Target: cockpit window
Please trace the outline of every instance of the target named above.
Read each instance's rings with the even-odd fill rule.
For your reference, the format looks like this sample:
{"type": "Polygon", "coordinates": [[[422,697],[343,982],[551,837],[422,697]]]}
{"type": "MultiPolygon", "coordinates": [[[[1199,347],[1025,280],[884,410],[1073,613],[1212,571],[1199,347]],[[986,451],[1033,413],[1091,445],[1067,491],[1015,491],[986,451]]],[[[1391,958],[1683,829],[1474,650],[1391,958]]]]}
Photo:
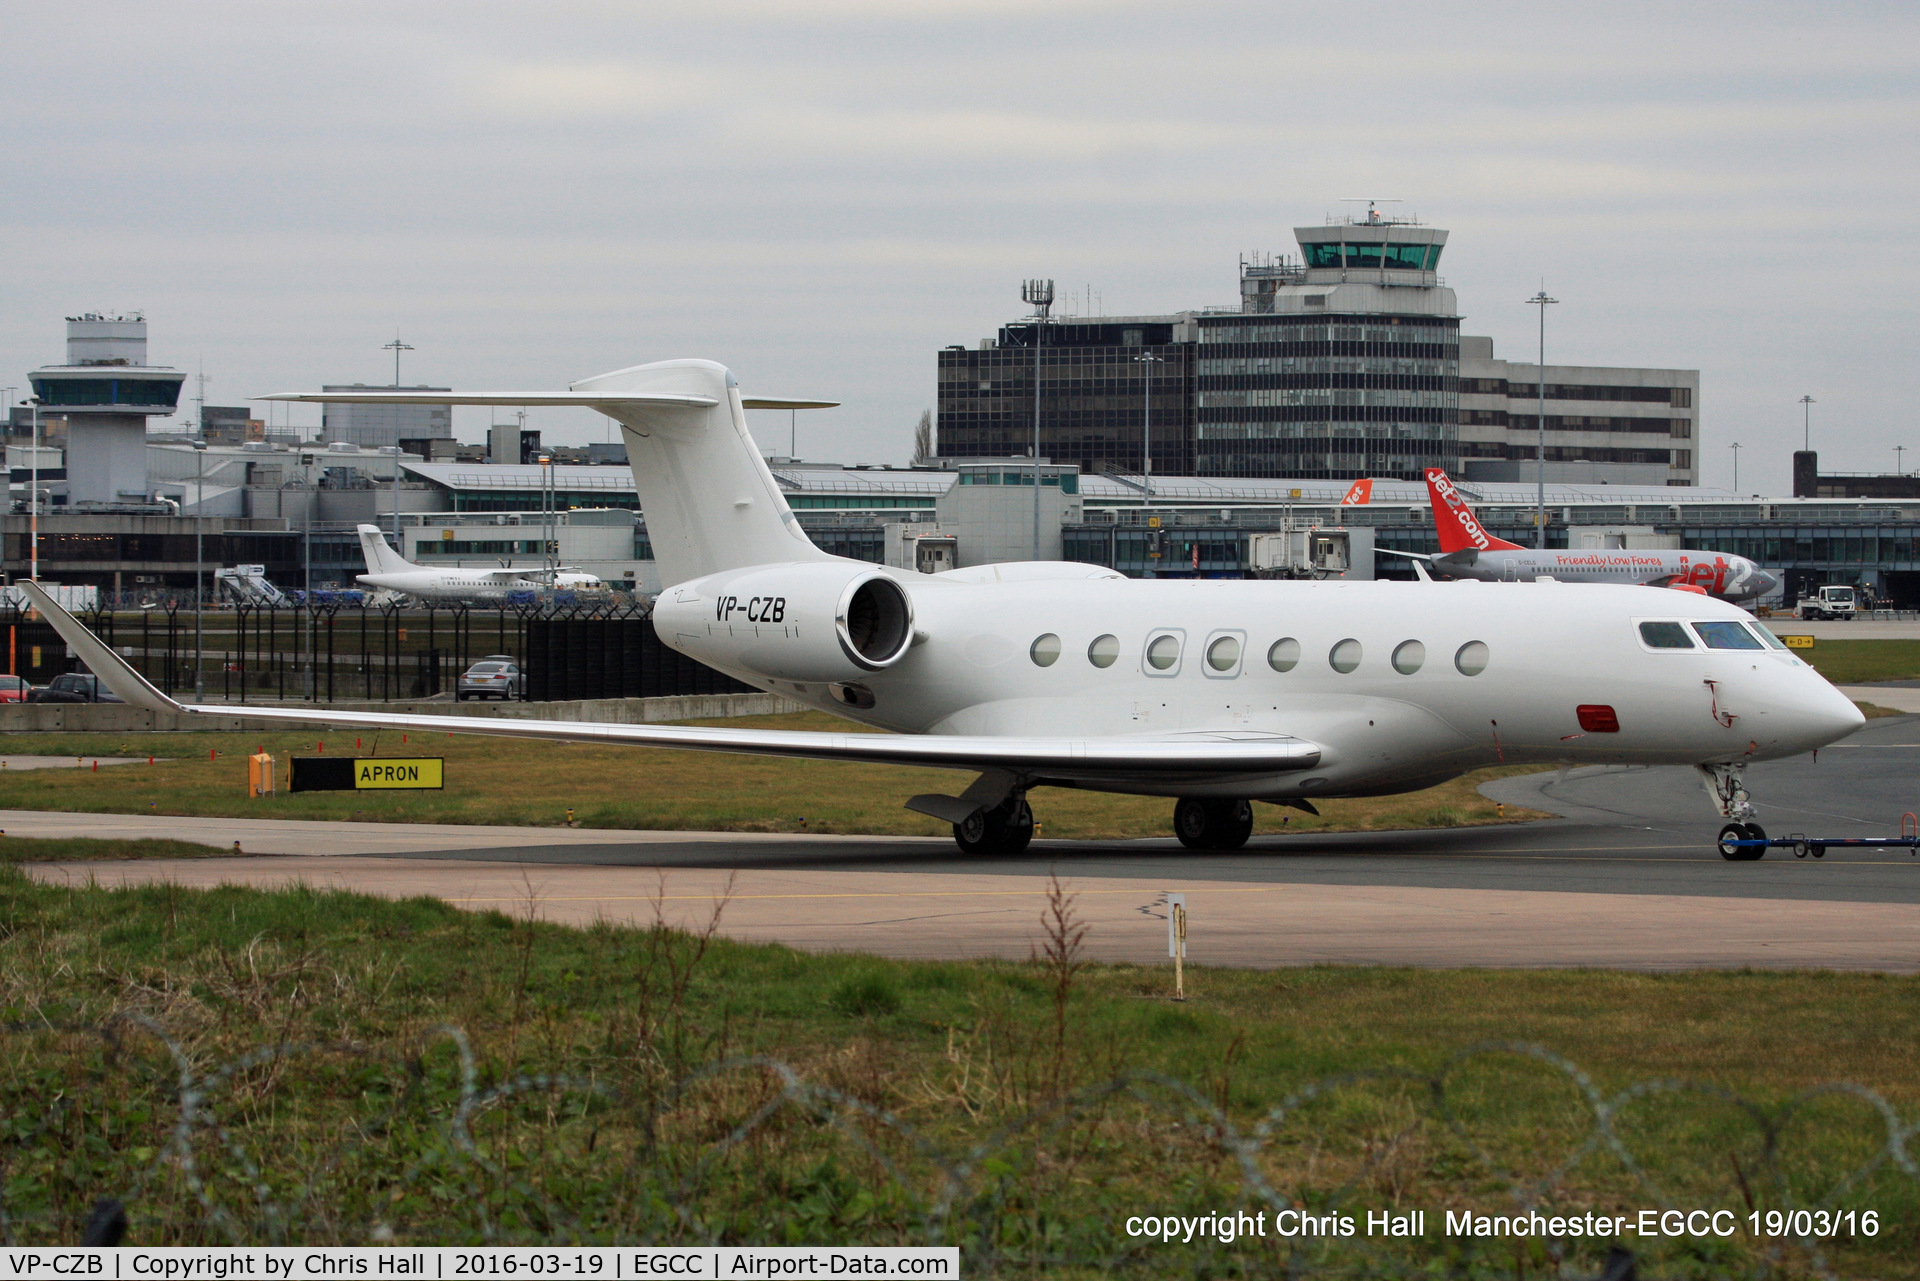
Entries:
{"type": "Polygon", "coordinates": [[[1764,626],[1754,623],[1748,625],[1759,637],[1765,645],[1776,650],[1785,651],[1789,648],[1764,626]]]}
{"type": "Polygon", "coordinates": [[[1758,650],[1764,647],[1743,624],[1727,621],[1693,622],[1693,628],[1708,648],[1728,650],[1758,650]]]}
{"type": "Polygon", "coordinates": [[[1678,622],[1658,621],[1640,622],[1639,629],[1642,640],[1647,646],[1657,649],[1691,649],[1696,646],[1683,627],[1678,622]]]}

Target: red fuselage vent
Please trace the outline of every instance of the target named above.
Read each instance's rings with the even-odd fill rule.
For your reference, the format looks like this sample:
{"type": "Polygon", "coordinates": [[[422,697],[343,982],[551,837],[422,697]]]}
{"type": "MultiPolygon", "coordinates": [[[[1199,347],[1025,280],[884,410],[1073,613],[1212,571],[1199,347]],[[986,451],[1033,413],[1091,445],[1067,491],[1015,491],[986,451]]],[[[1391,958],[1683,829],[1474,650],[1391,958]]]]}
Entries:
{"type": "Polygon", "coordinates": [[[1616,713],[1610,705],[1579,705],[1576,710],[1578,723],[1582,731],[1590,733],[1618,733],[1620,728],[1616,713]]]}

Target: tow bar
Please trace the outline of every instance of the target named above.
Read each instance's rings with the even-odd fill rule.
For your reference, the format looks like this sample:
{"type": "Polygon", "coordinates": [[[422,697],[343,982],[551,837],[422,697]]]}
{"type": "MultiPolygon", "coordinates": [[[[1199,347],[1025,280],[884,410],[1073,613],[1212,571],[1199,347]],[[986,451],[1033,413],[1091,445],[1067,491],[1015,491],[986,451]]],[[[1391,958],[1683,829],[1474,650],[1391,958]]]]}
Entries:
{"type": "Polygon", "coordinates": [[[1792,849],[1796,858],[1823,858],[1829,848],[1906,848],[1911,856],[1920,855],[1920,819],[1911,811],[1901,818],[1901,834],[1897,837],[1810,837],[1803,833],[1769,839],[1757,825],[1729,824],[1722,829],[1717,845],[1722,857],[1732,861],[1751,861],[1761,859],[1769,848],[1792,849]]]}

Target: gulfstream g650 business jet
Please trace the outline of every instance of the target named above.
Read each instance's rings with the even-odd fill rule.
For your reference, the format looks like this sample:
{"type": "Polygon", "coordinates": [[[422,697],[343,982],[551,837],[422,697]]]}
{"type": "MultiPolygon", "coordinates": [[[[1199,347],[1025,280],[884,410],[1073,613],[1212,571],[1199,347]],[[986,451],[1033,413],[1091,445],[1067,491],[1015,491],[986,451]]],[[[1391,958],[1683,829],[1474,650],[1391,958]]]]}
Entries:
{"type": "MultiPolygon", "coordinates": [[[[1233,849],[1249,837],[1252,800],[1309,808],[1317,798],[1407,792],[1495,762],[1667,763],[1697,765],[1734,837],[1751,834],[1752,805],[1741,779],[1746,763],[1805,753],[1853,732],[1863,717],[1843,695],[1730,605],[1693,594],[1553,584],[1128,580],[1103,567],[1053,562],[991,565],[923,575],[824,554],[804,535],[747,431],[743,408],[786,403],[744,398],[724,366],[680,359],[583,380],[565,394],[324,393],[275,399],[592,407],[620,423],[665,588],[653,618],[663,643],[750,684],[892,733],[816,733],[379,714],[383,726],[950,768],[976,776],[951,794],[912,796],[907,805],[951,823],[964,851],[1020,852],[1032,836],[1028,790],[1051,785],[1176,798],[1175,831],[1190,848],[1233,849]]],[[[182,711],[36,587],[27,590],[79,655],[130,704],[182,711]]],[[[364,725],[367,713],[251,708],[249,718],[364,725]]]]}

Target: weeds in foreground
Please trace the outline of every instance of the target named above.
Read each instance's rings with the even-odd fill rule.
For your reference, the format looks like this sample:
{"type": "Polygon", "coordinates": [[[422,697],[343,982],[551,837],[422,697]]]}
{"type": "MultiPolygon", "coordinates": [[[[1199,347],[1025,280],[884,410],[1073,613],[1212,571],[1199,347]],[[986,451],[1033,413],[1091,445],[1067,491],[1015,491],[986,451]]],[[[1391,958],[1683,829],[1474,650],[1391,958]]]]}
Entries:
{"type": "Polygon", "coordinates": [[[1723,1086],[1649,1077],[1607,1057],[1611,1014],[1658,1023],[1678,1050],[1647,1060],[1662,1077],[1696,1042],[1706,1050],[1818,1011],[1819,1041],[1746,1051],[1758,1066],[1793,1061],[1785,1080],[1878,1069],[1877,1046],[1912,1041],[1914,984],[1869,976],[1424,975],[1384,971],[1208,972],[1201,999],[1174,1007],[1143,972],[1085,964],[1072,899],[1055,885],[1028,965],[913,965],[746,946],[719,938],[724,895],[702,929],[586,929],[310,891],[103,890],[29,884],[0,868],[0,1233],[14,1243],[76,1239],[94,1204],[108,1196],[127,1206],[130,1242],[800,1242],[962,1244],[970,1275],[1406,1275],[1443,1266],[1454,1276],[1597,1274],[1607,1243],[1520,1243],[1442,1237],[1441,1210],[1874,1207],[1889,1227],[1876,1238],[1632,1244],[1651,1274],[1913,1275],[1918,1224],[1911,1073],[1889,1075],[1891,1103],[1865,1092],[1765,1088],[1751,1104],[1723,1086]],[[1163,1246],[1127,1234],[1127,1216],[1308,1207],[1320,1214],[1425,1207],[1435,1222],[1421,1240],[1245,1238],[1163,1246]],[[1480,1044],[1478,1017],[1513,1031],[1601,1026],[1581,1053],[1607,1066],[1604,1086],[1567,1059],[1513,1037],[1480,1044]]]}

